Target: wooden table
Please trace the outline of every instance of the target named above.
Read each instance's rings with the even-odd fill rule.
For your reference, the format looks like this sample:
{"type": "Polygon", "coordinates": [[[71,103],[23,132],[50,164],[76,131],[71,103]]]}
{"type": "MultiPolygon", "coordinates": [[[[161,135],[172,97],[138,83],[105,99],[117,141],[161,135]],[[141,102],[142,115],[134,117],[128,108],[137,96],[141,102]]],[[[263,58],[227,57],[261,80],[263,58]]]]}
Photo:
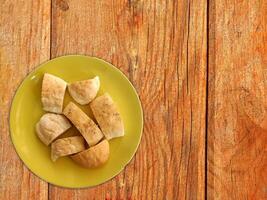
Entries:
{"type": "Polygon", "coordinates": [[[267,199],[267,50],[267,2],[263,0],[153,0],[101,0],[97,1],[87,0],[2,0],[0,8],[0,181],[0,199],[26,199],[75,199],[79,200],[88,199],[170,199],[235,199],[267,199]],[[133,160],[117,177],[97,187],[79,190],[65,189],[48,184],[31,173],[22,163],[16,153],[10,139],[8,120],[10,106],[17,87],[29,72],[42,62],[65,54],[82,54],[100,57],[112,63],[125,73],[135,86],[140,96],[144,111],[144,129],[141,144],[133,160]]]}

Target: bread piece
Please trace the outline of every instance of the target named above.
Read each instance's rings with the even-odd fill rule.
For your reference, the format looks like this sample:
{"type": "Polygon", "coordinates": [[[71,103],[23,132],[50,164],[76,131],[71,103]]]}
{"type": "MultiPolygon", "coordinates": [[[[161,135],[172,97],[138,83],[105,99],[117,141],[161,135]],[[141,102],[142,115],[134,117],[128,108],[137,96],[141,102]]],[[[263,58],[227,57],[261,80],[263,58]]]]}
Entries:
{"type": "Polygon", "coordinates": [[[63,102],[66,88],[67,84],[65,81],[53,75],[46,73],[45,73],[43,78],[42,85],[41,100],[43,105],[43,109],[46,111],[56,113],[62,113],[63,102]]]}
{"type": "Polygon", "coordinates": [[[85,142],[83,137],[81,136],[72,136],[74,137],[69,137],[56,140],[56,141],[51,144],[51,157],[52,161],[56,161],[59,157],[65,156],[77,153],[82,151],[85,150],[85,142]]]}
{"type": "Polygon", "coordinates": [[[106,138],[107,139],[109,140],[113,138],[120,137],[124,135],[124,127],[123,122],[117,108],[109,94],[105,93],[104,95],[98,97],[94,100],[91,102],[90,106],[97,121],[102,131],[106,138]]]}
{"type": "Polygon", "coordinates": [[[89,146],[92,146],[99,142],[103,137],[103,135],[100,129],[99,128],[92,119],[89,118],[78,106],[71,102],[64,108],[63,114],[74,124],[74,125],[80,132],[85,139],[89,146]]]}
{"type": "Polygon", "coordinates": [[[75,82],[68,85],[68,90],[73,99],[78,103],[82,105],[88,104],[90,102],[95,98],[100,87],[100,83],[99,78],[97,75],[95,78],[86,80],[80,81],[75,82]]]}
{"type": "Polygon", "coordinates": [[[71,157],[75,162],[87,168],[92,168],[97,167],[103,164],[108,161],[109,155],[109,144],[107,140],[103,140],[103,141],[96,145],[86,150],[72,156],[71,157]]]}
{"type": "Polygon", "coordinates": [[[40,139],[44,144],[48,145],[55,139],[60,135],[70,128],[71,126],[70,122],[65,118],[65,116],[58,114],[51,113],[47,113],[45,114],[44,114],[36,125],[36,130],[37,134],[40,139]]]}

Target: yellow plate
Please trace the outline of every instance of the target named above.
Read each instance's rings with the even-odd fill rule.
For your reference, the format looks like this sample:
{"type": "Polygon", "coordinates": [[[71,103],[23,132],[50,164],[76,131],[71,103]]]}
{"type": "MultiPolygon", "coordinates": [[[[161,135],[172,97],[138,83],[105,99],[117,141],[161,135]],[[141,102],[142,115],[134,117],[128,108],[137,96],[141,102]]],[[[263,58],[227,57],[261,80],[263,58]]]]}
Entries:
{"type": "MultiPolygon", "coordinates": [[[[28,168],[35,174],[46,181],[55,185],[71,188],[79,188],[93,186],[100,184],[110,179],[118,174],[124,168],[134,155],[140,142],[143,126],[143,117],[141,105],[137,94],[134,88],[125,75],[112,65],[98,58],[76,55],[70,55],[56,58],[40,65],[39,67],[29,74],[19,87],[13,100],[10,115],[10,128],[12,141],[19,156],[28,168]],[[37,137],[35,131],[35,125],[43,114],[46,113],[42,110],[41,99],[41,89],[42,77],[45,72],[53,74],[69,82],[92,78],[97,75],[100,79],[101,85],[99,94],[106,92],[110,94],[117,105],[122,117],[125,127],[125,136],[110,141],[110,157],[108,161],[104,166],[94,169],[88,169],[81,167],[75,163],[68,157],[61,158],[54,163],[50,158],[50,147],[45,146],[37,137]]],[[[70,101],[75,102],[66,91],[64,106],[70,101]]],[[[64,134],[65,136],[78,134],[74,127],[64,134]]],[[[87,114],[92,116],[88,105],[80,106],[87,114]]]]}

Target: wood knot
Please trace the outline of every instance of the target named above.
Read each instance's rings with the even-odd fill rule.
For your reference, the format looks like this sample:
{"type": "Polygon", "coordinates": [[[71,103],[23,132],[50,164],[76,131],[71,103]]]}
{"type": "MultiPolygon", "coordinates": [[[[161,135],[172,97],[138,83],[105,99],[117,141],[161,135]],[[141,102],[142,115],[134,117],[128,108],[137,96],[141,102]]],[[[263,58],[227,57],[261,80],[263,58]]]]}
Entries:
{"type": "Polygon", "coordinates": [[[140,2],[141,4],[140,0],[128,0],[128,6],[131,7],[133,6],[134,7],[138,5],[140,2]]]}
{"type": "Polygon", "coordinates": [[[63,11],[67,11],[69,8],[69,6],[67,2],[63,0],[57,0],[56,2],[56,6],[60,8],[58,9],[61,9],[63,11]]]}
{"type": "Polygon", "coordinates": [[[143,5],[140,0],[128,0],[128,3],[129,9],[133,11],[133,18],[131,22],[132,22],[132,25],[136,26],[140,26],[142,23],[142,19],[143,5]]]}

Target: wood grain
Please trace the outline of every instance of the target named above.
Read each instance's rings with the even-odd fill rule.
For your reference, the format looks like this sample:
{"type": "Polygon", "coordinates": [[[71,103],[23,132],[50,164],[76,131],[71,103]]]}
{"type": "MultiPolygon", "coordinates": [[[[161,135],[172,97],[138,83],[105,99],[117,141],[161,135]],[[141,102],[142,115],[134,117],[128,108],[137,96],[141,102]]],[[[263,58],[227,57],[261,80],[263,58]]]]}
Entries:
{"type": "Polygon", "coordinates": [[[97,187],[79,190],[64,189],[50,185],[49,194],[49,199],[204,199],[205,159],[205,116],[206,104],[207,26],[207,4],[205,0],[193,1],[182,0],[178,1],[141,0],[117,1],[106,0],[95,2],[96,1],[81,0],[77,3],[69,0],[59,0],[53,1],[52,10],[52,45],[51,49],[52,57],[68,54],[85,54],[100,57],[112,63],[125,73],[133,83],[139,94],[143,105],[145,125],[141,144],[136,155],[127,167],[115,178],[97,187]]]}
{"type": "Polygon", "coordinates": [[[9,131],[9,112],[12,98],[18,86],[26,75],[30,71],[40,63],[50,58],[50,1],[46,0],[39,1],[35,0],[27,1],[21,1],[17,0],[11,1],[3,0],[0,6],[0,131],[1,135],[0,140],[0,199],[26,199],[48,199],[48,184],[31,173],[20,160],[11,142],[9,131]]]}
{"type": "Polygon", "coordinates": [[[237,1],[216,0],[210,1],[209,14],[209,64],[208,135],[208,199],[267,199],[267,115],[266,111],[267,101],[267,84],[266,80],[267,72],[267,5],[266,1],[257,0],[237,1]]]}
{"type": "Polygon", "coordinates": [[[206,186],[208,199],[267,199],[267,115],[266,111],[267,35],[267,5],[265,0],[230,1],[222,0],[210,0],[207,12],[207,0],[182,0],[178,1],[142,0],[103,0],[98,2],[85,0],[76,1],[64,0],[7,1],[3,0],[0,6],[0,170],[0,199],[204,199],[206,186]],[[68,54],[84,54],[100,57],[112,63],[125,73],[133,83],[139,93],[143,106],[145,123],[142,141],[136,155],[123,172],[113,179],[97,187],[79,190],[71,190],[50,185],[33,175],[21,162],[15,152],[10,139],[8,121],[10,105],[16,89],[27,73],[42,62],[50,58],[68,54]],[[206,139],[208,143],[207,168],[207,185],[205,185],[205,145],[206,139]],[[208,126],[208,135],[205,139],[206,122],[208,126]],[[206,121],[206,106],[208,106],[208,120],[206,121]],[[207,15],[209,24],[207,28],[207,15]]]}

